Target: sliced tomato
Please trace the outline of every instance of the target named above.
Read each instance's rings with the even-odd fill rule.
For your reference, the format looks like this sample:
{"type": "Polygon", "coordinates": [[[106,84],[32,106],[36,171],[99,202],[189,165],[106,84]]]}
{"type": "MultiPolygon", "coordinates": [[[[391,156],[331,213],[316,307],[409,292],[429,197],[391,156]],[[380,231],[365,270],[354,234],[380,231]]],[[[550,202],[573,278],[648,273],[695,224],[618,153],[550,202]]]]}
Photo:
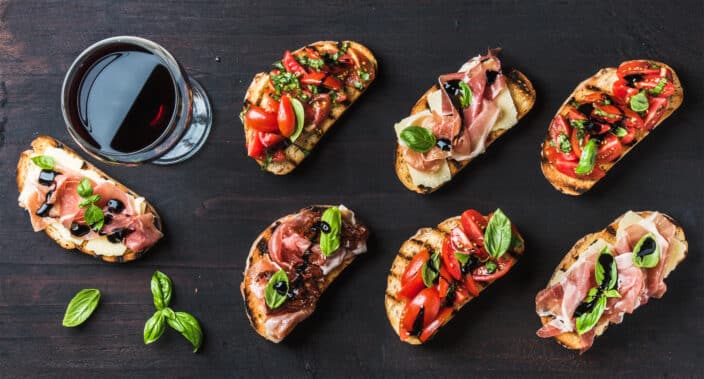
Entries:
{"type": "Polygon", "coordinates": [[[262,99],[260,103],[260,107],[269,113],[277,113],[278,111],[279,106],[279,102],[272,97],[271,98],[270,94],[265,94],[262,99]]]}
{"type": "Polygon", "coordinates": [[[571,161],[557,156],[553,164],[558,171],[570,177],[588,180],[597,180],[601,178],[605,175],[604,171],[596,165],[594,167],[591,173],[587,175],[578,175],[574,172],[578,164],[578,161],[571,161]]]}
{"type": "Polygon", "coordinates": [[[626,135],[619,137],[622,144],[627,145],[633,142],[635,138],[635,128],[629,127],[623,127],[626,131],[626,135]]]}
{"type": "MultiPolygon", "coordinates": [[[[455,292],[455,305],[457,305],[462,304],[466,302],[469,296],[469,295],[466,288],[461,285],[461,283],[457,283],[460,284],[456,287],[455,292]]],[[[472,295],[475,296],[477,295],[472,295]]]]}
{"type": "Polygon", "coordinates": [[[470,294],[474,297],[478,296],[479,294],[479,289],[473,277],[472,278],[472,273],[467,273],[464,278],[464,286],[469,293],[470,294]]]}
{"type": "Polygon", "coordinates": [[[430,258],[429,252],[426,250],[421,250],[413,257],[406,269],[401,279],[401,288],[398,293],[399,297],[410,300],[425,287],[422,277],[422,273],[421,271],[422,267],[430,258]]]}
{"type": "MultiPolygon", "coordinates": [[[[574,106],[568,105],[566,106],[565,107],[565,114],[567,119],[570,120],[587,120],[587,116],[582,113],[576,108],[574,106]]],[[[570,129],[566,130],[566,134],[569,134],[569,130],[570,129]]]]}
{"type": "MultiPolygon", "coordinates": [[[[635,87],[639,89],[643,89],[648,91],[648,93],[658,87],[663,77],[659,75],[649,75],[645,77],[641,80],[636,83],[635,87]]],[[[671,81],[672,80],[667,79],[667,81],[664,85],[661,90],[656,96],[664,97],[668,97],[673,94],[675,90],[674,86],[671,81]]]]}
{"type": "Polygon", "coordinates": [[[605,94],[601,92],[591,92],[585,95],[579,100],[584,103],[599,103],[597,104],[603,103],[606,98],[605,94]]]}
{"type": "Polygon", "coordinates": [[[438,329],[448,321],[452,315],[453,309],[448,307],[443,309],[439,314],[437,318],[427,326],[423,330],[419,338],[423,342],[427,341],[431,337],[436,333],[438,329]]]}
{"type": "Polygon", "coordinates": [[[248,156],[252,157],[256,159],[262,159],[266,151],[266,147],[262,143],[258,136],[256,131],[252,129],[251,131],[248,131],[248,135],[246,147],[248,156]]]}
{"type": "MultiPolygon", "coordinates": [[[[565,135],[569,136],[571,133],[571,128],[567,122],[564,116],[558,114],[553,120],[550,126],[549,131],[549,135],[555,146],[559,146],[559,139],[560,135],[565,135]]],[[[582,114],[577,112],[580,116],[582,114]]],[[[573,109],[573,107],[568,107],[573,109]]],[[[568,115],[569,118],[569,112],[568,115]]]]}
{"type": "Polygon", "coordinates": [[[435,320],[440,310],[441,302],[439,294],[435,287],[422,289],[411,301],[407,303],[402,315],[400,329],[401,339],[407,339],[415,330],[416,322],[420,314],[423,309],[422,323],[420,331],[426,328],[429,324],[435,320]]]}
{"type": "Polygon", "coordinates": [[[307,73],[303,66],[299,64],[289,50],[285,51],[282,63],[285,68],[287,72],[295,74],[303,75],[307,73]]]}
{"type": "Polygon", "coordinates": [[[505,275],[515,263],[515,259],[508,254],[504,254],[495,262],[497,266],[495,271],[490,274],[485,264],[474,269],[472,273],[472,277],[475,281],[484,282],[493,281],[505,275]]]}
{"type": "Polygon", "coordinates": [[[272,148],[277,146],[285,140],[285,137],[277,133],[257,132],[257,137],[266,148],[272,148]]]}
{"type": "Polygon", "coordinates": [[[278,128],[277,117],[276,113],[269,113],[259,106],[251,105],[250,107],[244,115],[244,123],[246,127],[265,132],[277,132],[278,128]]]}
{"type": "Polygon", "coordinates": [[[589,141],[590,137],[588,133],[583,133],[581,140],[578,136],[580,133],[579,129],[575,128],[572,132],[570,139],[571,144],[573,152],[577,158],[581,157],[582,151],[582,147],[589,141]]]}
{"type": "Polygon", "coordinates": [[[635,75],[642,75],[659,74],[661,70],[658,68],[652,66],[649,62],[645,61],[629,61],[623,63],[618,67],[617,72],[617,76],[621,79],[625,79],[626,76],[635,75]]]}
{"type": "Polygon", "coordinates": [[[468,209],[462,213],[461,218],[461,222],[464,232],[466,233],[470,240],[480,242],[483,246],[484,230],[488,223],[487,218],[477,211],[473,209],[468,209]]]}
{"type": "Polygon", "coordinates": [[[460,264],[458,260],[455,255],[455,249],[452,248],[452,244],[451,240],[449,236],[444,238],[441,256],[442,263],[442,267],[446,269],[455,280],[461,280],[462,276],[460,264]]]}
{"type": "MultiPolygon", "coordinates": [[[[334,91],[338,91],[342,89],[342,83],[335,77],[331,75],[324,78],[322,85],[334,91]]],[[[338,99],[340,99],[340,96],[338,96],[338,99]]]]}
{"type": "Polygon", "coordinates": [[[282,149],[278,149],[271,154],[273,163],[274,162],[281,162],[287,159],[286,158],[284,151],[282,149]]]}
{"type": "Polygon", "coordinates": [[[441,276],[438,282],[438,287],[437,285],[439,295],[443,303],[447,303],[446,299],[449,294],[451,286],[451,284],[453,279],[451,278],[447,279],[447,278],[441,276]]]}
{"type": "Polygon", "coordinates": [[[300,79],[301,84],[311,85],[315,85],[316,86],[321,85],[327,74],[323,72],[314,72],[306,74],[300,79]]]}
{"type": "Polygon", "coordinates": [[[621,111],[616,105],[604,105],[594,104],[594,107],[591,116],[596,119],[601,120],[608,123],[614,123],[619,121],[624,117],[621,111]]]}
{"type": "Polygon", "coordinates": [[[639,92],[638,89],[629,86],[629,83],[625,80],[619,79],[612,85],[612,90],[614,97],[619,103],[624,104],[633,96],[639,92]]]}
{"type": "Polygon", "coordinates": [[[644,121],[644,126],[646,130],[651,130],[658,122],[661,118],[665,111],[668,103],[668,99],[663,97],[649,98],[649,107],[646,115],[644,121]]]}
{"type": "Polygon", "coordinates": [[[326,120],[331,110],[332,105],[331,102],[330,95],[326,93],[327,94],[319,94],[311,99],[312,123],[316,126],[320,126],[324,120],[326,120]]]}
{"type": "Polygon", "coordinates": [[[622,110],[625,116],[623,120],[624,127],[630,128],[641,129],[644,125],[642,118],[635,112],[631,110],[628,106],[623,106],[622,110]]]}
{"type": "Polygon", "coordinates": [[[622,148],[621,142],[619,140],[615,135],[611,134],[607,134],[601,143],[597,152],[597,156],[596,161],[600,163],[611,162],[617,159],[621,156],[622,148]]]}
{"type": "Polygon", "coordinates": [[[292,135],[295,130],[296,126],[296,120],[295,115],[291,101],[289,95],[283,95],[279,103],[279,107],[277,116],[277,120],[278,128],[281,133],[284,137],[288,137],[292,135]]]}

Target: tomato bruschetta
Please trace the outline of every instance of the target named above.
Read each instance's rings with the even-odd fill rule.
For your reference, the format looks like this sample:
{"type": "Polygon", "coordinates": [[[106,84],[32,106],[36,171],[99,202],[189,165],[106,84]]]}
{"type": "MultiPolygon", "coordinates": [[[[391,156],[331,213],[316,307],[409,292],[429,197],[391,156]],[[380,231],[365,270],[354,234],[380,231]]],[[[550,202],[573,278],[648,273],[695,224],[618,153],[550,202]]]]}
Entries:
{"type": "Polygon", "coordinates": [[[544,338],[554,337],[556,341],[569,349],[575,349],[583,352],[591,348],[596,336],[602,335],[609,325],[621,323],[625,314],[629,314],[652,298],[661,298],[667,289],[664,280],[686,256],[688,247],[684,232],[670,216],[657,212],[636,212],[628,211],[601,231],[587,235],[578,241],[559,264],[546,288],[536,295],[536,311],[543,325],[536,334],[544,338]]]}
{"type": "Polygon", "coordinates": [[[247,315],[253,328],[266,339],[276,343],[282,340],[302,321],[312,314],[321,295],[338,275],[359,255],[366,252],[367,228],[358,222],[353,211],[341,206],[312,206],[279,219],[258,236],[252,245],[247,261],[243,281],[240,287],[247,315]]]}
{"type": "Polygon", "coordinates": [[[665,63],[649,60],[634,60],[624,62],[617,68],[605,68],[580,84],[562,106],[553,119],[541,148],[541,167],[546,178],[558,191],[570,195],[579,195],[587,191],[638,143],[680,106],[683,100],[683,90],[675,71],[665,63]]]}
{"type": "Polygon", "coordinates": [[[286,51],[281,60],[275,62],[269,72],[257,74],[248,88],[240,117],[244,126],[247,154],[257,162],[263,170],[279,175],[287,174],[296,168],[337,120],[361,95],[375,79],[377,71],[377,61],[371,51],[361,44],[351,41],[319,41],[292,52],[286,51]]]}
{"type": "Polygon", "coordinates": [[[536,94],[532,84],[524,74],[517,70],[504,68],[497,56],[498,50],[490,50],[487,55],[474,57],[467,62],[456,72],[438,76],[438,84],[429,89],[412,108],[410,115],[394,125],[398,143],[395,161],[396,174],[405,187],[420,194],[431,193],[449,181],[473,159],[484,152],[487,147],[512,127],[531,110],[535,102],[536,94]]]}
{"type": "Polygon", "coordinates": [[[162,239],[161,220],[154,207],[141,197],[83,159],[72,150],[51,137],[40,136],[31,143],[32,149],[22,152],[17,168],[17,183],[20,194],[18,201],[20,206],[28,211],[34,231],[43,231],[65,249],[75,249],[83,253],[94,256],[108,262],[126,262],[136,259],[162,239]]]}
{"type": "Polygon", "coordinates": [[[525,250],[523,239],[506,215],[499,209],[486,216],[470,209],[458,216],[443,221],[435,228],[428,227],[420,229],[411,238],[404,242],[393,262],[387,281],[385,300],[386,312],[392,327],[402,341],[411,344],[423,344],[453,317],[456,312],[496,280],[504,276],[514,265],[525,250]]]}

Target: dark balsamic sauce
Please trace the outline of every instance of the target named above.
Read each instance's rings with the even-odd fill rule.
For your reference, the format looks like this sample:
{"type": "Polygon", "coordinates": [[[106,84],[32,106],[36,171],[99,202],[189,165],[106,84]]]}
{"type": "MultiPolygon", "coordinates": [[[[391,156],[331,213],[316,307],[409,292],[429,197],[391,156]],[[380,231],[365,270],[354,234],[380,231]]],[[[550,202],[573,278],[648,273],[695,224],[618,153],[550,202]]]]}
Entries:
{"type": "Polygon", "coordinates": [[[124,228],[120,228],[118,229],[117,229],[107,236],[108,241],[112,243],[118,243],[122,242],[124,238],[129,231],[129,230],[124,228]]]}
{"type": "Polygon", "coordinates": [[[52,204],[43,203],[35,213],[36,215],[41,217],[45,217],[49,216],[49,213],[53,206],[52,204]]]}
{"type": "Polygon", "coordinates": [[[449,139],[445,139],[441,138],[436,141],[436,146],[437,146],[443,151],[450,151],[451,149],[452,144],[450,140],[449,139]]]}
{"type": "Polygon", "coordinates": [[[120,200],[116,199],[109,199],[107,203],[107,207],[109,212],[116,214],[121,212],[125,208],[123,203],[120,200]]]}
{"type": "Polygon", "coordinates": [[[657,247],[655,240],[652,238],[647,238],[641,245],[640,249],[637,253],[636,255],[641,258],[654,253],[657,247]]]}
{"type": "Polygon", "coordinates": [[[486,85],[489,86],[493,85],[493,84],[498,76],[498,72],[493,70],[486,70],[486,75],[487,81],[486,85]]]}
{"type": "Polygon", "coordinates": [[[55,178],[58,173],[54,171],[50,170],[42,170],[39,175],[38,180],[39,183],[45,186],[50,186],[54,183],[55,178]]]}
{"type": "MultiPolygon", "coordinates": [[[[462,109],[459,97],[461,94],[461,89],[459,86],[460,80],[450,80],[444,83],[443,82],[443,87],[446,92],[449,96],[452,103],[456,110],[460,110],[462,109]]],[[[462,116],[462,112],[459,112],[460,116],[462,116]]]]}
{"type": "Polygon", "coordinates": [[[414,336],[418,336],[422,333],[424,321],[424,308],[421,308],[414,321],[412,330],[410,331],[410,335],[414,336]]]}
{"type": "Polygon", "coordinates": [[[79,237],[87,234],[90,232],[90,228],[86,225],[80,224],[73,222],[70,227],[70,230],[71,234],[79,237]]]}
{"type": "Polygon", "coordinates": [[[603,280],[599,289],[606,290],[612,278],[611,275],[612,275],[611,268],[615,258],[609,254],[601,254],[598,259],[599,263],[604,269],[604,275],[603,280]]]}
{"type": "Polygon", "coordinates": [[[276,283],[275,283],[273,287],[276,292],[280,295],[282,296],[286,296],[288,292],[288,287],[285,281],[280,281],[276,283]]]}

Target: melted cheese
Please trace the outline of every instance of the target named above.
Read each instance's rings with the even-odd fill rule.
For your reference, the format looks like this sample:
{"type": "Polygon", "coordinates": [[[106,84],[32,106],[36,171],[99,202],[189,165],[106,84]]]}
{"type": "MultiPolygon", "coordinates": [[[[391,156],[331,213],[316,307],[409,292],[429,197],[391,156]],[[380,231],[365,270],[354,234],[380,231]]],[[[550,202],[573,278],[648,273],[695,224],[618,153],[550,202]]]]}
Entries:
{"type": "MultiPolygon", "coordinates": [[[[417,170],[409,165],[407,167],[412,180],[413,184],[417,186],[422,186],[432,188],[437,187],[451,179],[451,174],[448,162],[444,161],[438,170],[434,172],[426,172],[417,170]]],[[[430,110],[425,110],[405,118],[399,122],[394,126],[397,137],[398,143],[405,146],[403,142],[400,138],[400,134],[403,129],[416,123],[426,117],[432,117],[432,114],[430,110]]],[[[432,95],[434,100],[437,96],[434,94],[440,95],[439,90],[428,95],[429,103],[432,95]]]]}
{"type": "Polygon", "coordinates": [[[491,131],[506,130],[516,125],[518,121],[517,117],[518,113],[508,88],[504,88],[495,99],[495,101],[500,110],[500,113],[496,121],[492,127],[491,131]]]}
{"type": "Polygon", "coordinates": [[[104,235],[100,237],[88,240],[84,246],[86,250],[90,250],[97,255],[110,256],[121,256],[126,252],[127,248],[123,243],[113,243],[108,240],[104,235]]]}

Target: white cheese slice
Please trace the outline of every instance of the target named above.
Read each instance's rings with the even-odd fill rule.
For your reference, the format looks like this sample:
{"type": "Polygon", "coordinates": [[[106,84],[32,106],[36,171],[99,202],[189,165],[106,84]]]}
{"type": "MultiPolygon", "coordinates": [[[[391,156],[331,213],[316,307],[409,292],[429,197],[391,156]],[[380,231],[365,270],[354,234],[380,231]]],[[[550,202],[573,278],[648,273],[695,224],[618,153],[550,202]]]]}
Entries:
{"type": "Polygon", "coordinates": [[[618,225],[617,232],[618,236],[618,232],[623,230],[627,227],[631,225],[640,223],[643,219],[642,217],[635,212],[629,210],[628,212],[624,214],[620,221],[618,225]]]}
{"type": "Polygon", "coordinates": [[[110,256],[120,256],[124,254],[127,248],[123,243],[113,243],[107,240],[106,236],[101,236],[101,237],[88,240],[86,243],[85,248],[92,251],[97,255],[110,256]]]}
{"type": "Polygon", "coordinates": [[[442,104],[442,95],[441,90],[438,89],[430,93],[427,97],[427,101],[430,111],[434,113],[441,114],[442,104]]]}
{"type": "Polygon", "coordinates": [[[666,278],[676,267],[679,262],[685,257],[685,253],[688,247],[677,238],[673,238],[670,245],[668,254],[668,258],[665,263],[664,270],[664,277],[666,278]]]}
{"type": "Polygon", "coordinates": [[[495,101],[500,110],[500,113],[496,121],[491,130],[493,131],[509,129],[517,124],[518,120],[518,113],[509,91],[508,88],[504,88],[495,99],[495,101]]]}
{"type": "Polygon", "coordinates": [[[451,173],[449,167],[449,165],[446,160],[440,167],[440,169],[434,172],[425,172],[416,170],[412,167],[408,166],[409,173],[411,177],[413,183],[417,186],[422,186],[431,188],[435,188],[451,179],[451,173]]]}

